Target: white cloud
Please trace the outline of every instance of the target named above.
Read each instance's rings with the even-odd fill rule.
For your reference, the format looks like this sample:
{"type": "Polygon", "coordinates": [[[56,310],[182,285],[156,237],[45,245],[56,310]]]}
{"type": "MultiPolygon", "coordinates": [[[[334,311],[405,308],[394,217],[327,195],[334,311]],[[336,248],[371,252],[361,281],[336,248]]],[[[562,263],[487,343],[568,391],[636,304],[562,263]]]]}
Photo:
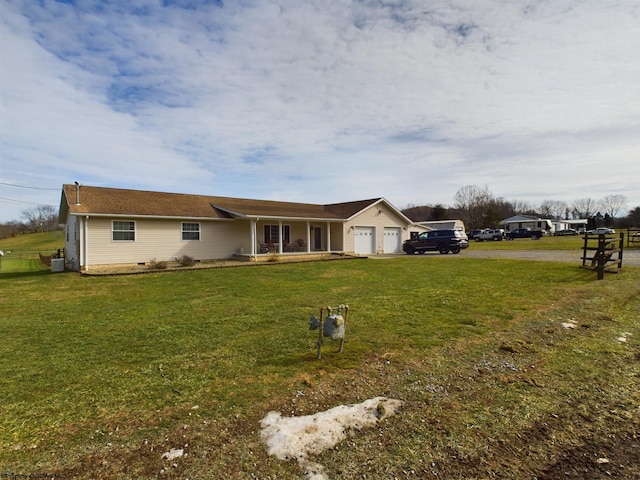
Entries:
{"type": "MultiPolygon", "coordinates": [[[[311,1],[175,2],[79,2],[78,6],[50,1],[36,3],[6,0],[2,9],[0,145],[2,149],[2,177],[14,183],[49,187],[76,180],[89,184],[324,203],[384,196],[401,208],[408,203],[452,203],[456,190],[468,184],[486,185],[499,196],[536,202],[549,198],[569,200],[623,193],[634,206],[640,203],[637,131],[640,124],[639,60],[632,46],[640,42],[637,2],[566,1],[507,4],[499,0],[374,2],[311,1]],[[606,179],[602,178],[602,163],[607,165],[606,179]]],[[[0,221],[18,218],[21,207],[3,203],[0,221]]],[[[0,196],[29,200],[16,191],[0,187],[0,196]]]]}

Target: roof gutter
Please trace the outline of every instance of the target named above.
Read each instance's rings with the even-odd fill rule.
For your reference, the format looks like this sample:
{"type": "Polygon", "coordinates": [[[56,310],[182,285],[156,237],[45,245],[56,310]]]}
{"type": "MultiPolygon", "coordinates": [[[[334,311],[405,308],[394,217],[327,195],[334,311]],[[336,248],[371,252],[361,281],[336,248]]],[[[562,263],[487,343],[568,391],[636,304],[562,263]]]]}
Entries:
{"type": "Polygon", "coordinates": [[[301,221],[324,222],[345,222],[349,219],[339,218],[310,217],[289,217],[285,216],[255,215],[247,215],[245,218],[253,219],[257,221],[262,219],[271,220],[301,221]]]}
{"type": "Polygon", "coordinates": [[[80,216],[86,216],[108,218],[125,218],[148,219],[157,219],[174,220],[178,219],[183,220],[191,220],[214,221],[233,221],[234,219],[203,217],[174,216],[149,215],[131,214],[108,214],[85,212],[69,212],[69,215],[80,216]]]}
{"type": "MultiPolygon", "coordinates": [[[[216,221],[233,221],[239,219],[237,218],[223,218],[201,217],[151,215],[129,214],[111,214],[84,212],[69,212],[69,215],[80,216],[87,216],[109,218],[133,218],[142,219],[189,220],[216,221]]],[[[350,219],[338,218],[307,217],[272,216],[266,215],[246,215],[239,218],[257,220],[275,220],[298,221],[327,222],[345,222],[350,219]]]]}

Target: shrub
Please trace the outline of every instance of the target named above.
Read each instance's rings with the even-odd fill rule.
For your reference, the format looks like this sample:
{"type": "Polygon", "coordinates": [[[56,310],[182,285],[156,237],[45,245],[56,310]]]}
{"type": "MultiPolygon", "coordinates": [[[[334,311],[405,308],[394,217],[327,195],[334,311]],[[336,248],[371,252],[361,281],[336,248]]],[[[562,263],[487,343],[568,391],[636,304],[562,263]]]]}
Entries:
{"type": "Polygon", "coordinates": [[[158,261],[154,259],[149,262],[149,269],[157,269],[161,270],[166,269],[168,265],[166,261],[158,261]]]}
{"type": "Polygon", "coordinates": [[[195,262],[194,258],[187,255],[180,256],[177,260],[180,265],[184,267],[188,267],[192,266],[196,263],[195,262]]]}

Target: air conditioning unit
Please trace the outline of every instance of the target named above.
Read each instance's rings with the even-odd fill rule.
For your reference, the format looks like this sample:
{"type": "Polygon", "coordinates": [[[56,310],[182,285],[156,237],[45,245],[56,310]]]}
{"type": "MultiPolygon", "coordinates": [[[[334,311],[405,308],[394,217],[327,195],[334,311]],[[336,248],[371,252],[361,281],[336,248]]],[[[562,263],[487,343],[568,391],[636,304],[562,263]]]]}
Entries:
{"type": "Polygon", "coordinates": [[[51,262],[51,272],[64,272],[65,268],[65,263],[64,259],[52,259],[51,262]]]}

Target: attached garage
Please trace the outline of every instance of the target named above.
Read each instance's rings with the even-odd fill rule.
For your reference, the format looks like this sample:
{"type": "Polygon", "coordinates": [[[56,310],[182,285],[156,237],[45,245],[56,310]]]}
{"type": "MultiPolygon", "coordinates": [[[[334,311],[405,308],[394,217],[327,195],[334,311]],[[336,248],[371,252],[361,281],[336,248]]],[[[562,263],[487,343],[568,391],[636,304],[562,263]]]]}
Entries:
{"type": "Polygon", "coordinates": [[[356,254],[363,254],[367,255],[375,253],[375,227],[355,227],[354,232],[355,242],[355,246],[354,244],[356,254]]]}
{"type": "Polygon", "coordinates": [[[384,253],[400,253],[402,246],[402,237],[401,228],[395,227],[384,227],[384,253]]]}

